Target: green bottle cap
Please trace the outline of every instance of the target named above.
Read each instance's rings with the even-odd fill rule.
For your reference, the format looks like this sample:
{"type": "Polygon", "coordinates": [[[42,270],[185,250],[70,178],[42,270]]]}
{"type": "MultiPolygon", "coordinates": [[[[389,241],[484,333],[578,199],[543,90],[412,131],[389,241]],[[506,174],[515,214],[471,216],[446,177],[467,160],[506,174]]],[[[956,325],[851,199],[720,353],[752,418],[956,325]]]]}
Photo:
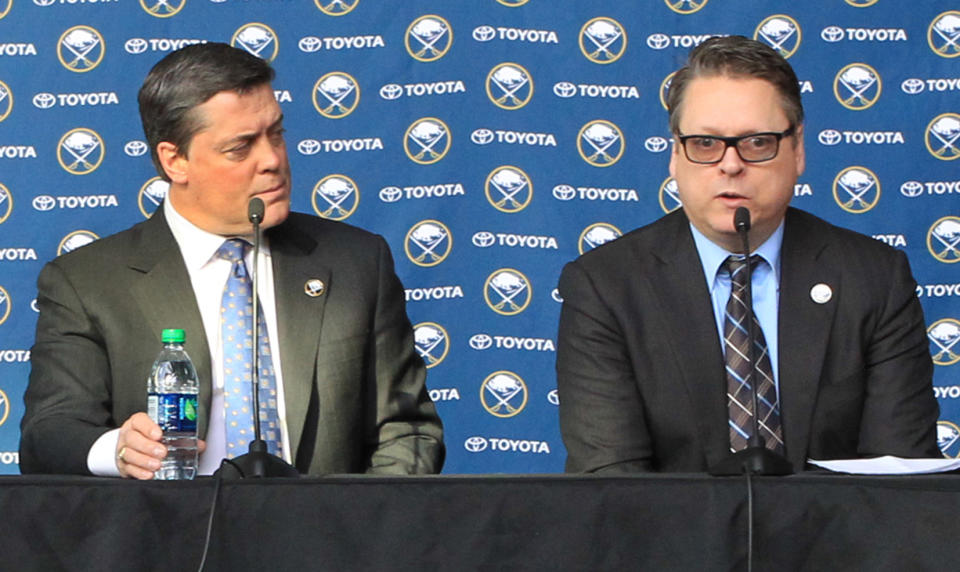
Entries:
{"type": "Polygon", "coordinates": [[[180,329],[163,329],[161,337],[163,343],[175,343],[182,344],[185,340],[185,335],[184,330],[180,329]]]}

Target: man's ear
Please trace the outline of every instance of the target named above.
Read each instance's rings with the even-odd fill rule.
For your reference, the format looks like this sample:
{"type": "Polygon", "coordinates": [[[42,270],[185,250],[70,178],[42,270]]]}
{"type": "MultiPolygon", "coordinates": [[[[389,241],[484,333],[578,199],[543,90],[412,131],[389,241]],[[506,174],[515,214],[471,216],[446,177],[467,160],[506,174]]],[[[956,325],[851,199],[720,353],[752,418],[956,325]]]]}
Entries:
{"type": "Polygon", "coordinates": [[[164,141],[157,144],[157,153],[160,163],[171,182],[181,184],[186,184],[187,180],[187,174],[188,158],[184,155],[180,153],[178,147],[172,143],[164,141]]]}

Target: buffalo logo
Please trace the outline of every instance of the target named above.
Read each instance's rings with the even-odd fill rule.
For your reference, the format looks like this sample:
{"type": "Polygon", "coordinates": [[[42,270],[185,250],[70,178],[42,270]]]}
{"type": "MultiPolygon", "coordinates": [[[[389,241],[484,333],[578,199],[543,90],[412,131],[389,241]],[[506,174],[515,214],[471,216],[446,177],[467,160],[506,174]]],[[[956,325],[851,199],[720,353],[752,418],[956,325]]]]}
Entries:
{"type": "Polygon", "coordinates": [[[174,16],[182,10],[186,3],[186,0],[140,0],[140,4],[143,10],[152,16],[160,18],[166,18],[174,16]]]}
{"type": "Polygon", "coordinates": [[[8,86],[0,80],[0,123],[8,117],[12,110],[13,106],[13,95],[8,86]]]}
{"type": "Polygon", "coordinates": [[[479,128],[471,133],[471,141],[478,145],[484,145],[488,144],[492,142],[494,138],[494,133],[489,129],[483,128],[479,128]]]}
{"type": "Polygon", "coordinates": [[[153,177],[144,183],[138,194],[138,204],[140,211],[145,218],[149,218],[154,213],[165,198],[169,189],[170,184],[159,177],[153,177]]]}
{"type": "Polygon", "coordinates": [[[845,0],[847,4],[851,5],[851,6],[859,8],[863,8],[871,6],[879,0],[845,0]]]}
{"type": "Polygon", "coordinates": [[[501,418],[509,418],[518,414],[525,408],[528,398],[528,393],[526,385],[523,379],[513,372],[502,370],[490,374],[481,385],[480,396],[482,404],[485,410],[492,415],[501,418]]]}
{"type": "Polygon", "coordinates": [[[708,0],[664,0],[665,4],[674,12],[685,15],[694,13],[702,9],[707,4],[708,0]]]}
{"type": "Polygon", "coordinates": [[[13,0],[0,0],[0,19],[3,19],[9,12],[12,7],[13,0]]]}
{"type": "Polygon", "coordinates": [[[423,220],[411,227],[406,235],[404,245],[407,256],[414,264],[423,267],[430,267],[438,265],[445,260],[452,250],[453,238],[448,227],[438,220],[423,220]]]}
{"type": "Polygon", "coordinates": [[[453,31],[449,24],[444,18],[434,15],[424,15],[413,21],[407,29],[405,36],[405,46],[411,57],[422,62],[430,62],[438,60],[444,56],[451,47],[453,40],[453,31]]]}
{"type": "Polygon", "coordinates": [[[929,252],[938,260],[945,263],[955,263],[960,261],[960,217],[954,216],[946,216],[935,222],[930,228],[927,235],[927,244],[929,252]]]}
{"type": "Polygon", "coordinates": [[[940,420],[937,424],[937,445],[944,457],[951,458],[960,458],[960,427],[949,421],[940,420]]]}
{"type": "Polygon", "coordinates": [[[914,95],[924,92],[925,86],[923,80],[918,78],[908,78],[901,83],[901,89],[905,94],[914,95]]]}
{"type": "Polygon", "coordinates": [[[796,20],[786,15],[773,15],[763,20],[758,26],[754,34],[754,39],[765,42],[777,51],[783,58],[788,58],[794,54],[801,43],[802,33],[799,25],[796,20]]]}
{"type": "Polygon", "coordinates": [[[496,313],[507,316],[512,316],[523,312],[529,304],[532,298],[532,287],[526,276],[517,270],[506,268],[495,271],[487,277],[484,287],[484,297],[487,304],[496,313]]]}
{"type": "Polygon", "coordinates": [[[49,195],[39,195],[33,199],[32,204],[33,208],[41,212],[47,212],[51,210],[55,207],[56,202],[55,198],[49,195]]]}
{"type": "Polygon", "coordinates": [[[960,157],[960,147],[957,142],[960,138],[960,114],[952,113],[945,113],[933,119],[927,127],[925,133],[925,141],[928,151],[935,157],[942,160],[953,160],[960,157]]]}
{"type": "Polygon", "coordinates": [[[479,42],[487,42],[492,40],[495,36],[496,32],[494,28],[488,25],[482,25],[474,29],[472,33],[472,37],[479,42]]]}
{"type": "Polygon", "coordinates": [[[823,145],[830,146],[834,146],[840,143],[842,139],[842,135],[839,131],[832,129],[824,129],[818,135],[818,141],[823,145]]]}
{"type": "Polygon", "coordinates": [[[298,47],[302,52],[309,53],[314,53],[318,51],[322,48],[322,44],[320,38],[313,36],[305,36],[299,40],[298,47]]]}
{"type": "Polygon", "coordinates": [[[486,77],[486,91],[489,98],[498,107],[508,110],[513,110],[521,108],[527,104],[533,96],[534,88],[533,79],[524,67],[514,63],[501,63],[494,67],[486,77]]]}
{"type": "Polygon", "coordinates": [[[57,154],[58,160],[63,169],[74,175],[83,175],[91,173],[99,167],[105,155],[105,149],[101,136],[94,131],[86,128],[75,128],[65,134],[58,143],[57,154]]]}
{"type": "MultiPolygon", "coordinates": [[[[9,399],[5,393],[0,389],[0,427],[4,424],[8,418],[10,411],[9,399]]],[[[4,320],[0,320],[1,324],[6,318],[4,320]]]]}
{"type": "Polygon", "coordinates": [[[97,30],[91,27],[82,25],[70,28],[61,35],[58,42],[57,52],[60,63],[68,70],[79,73],[84,73],[95,69],[101,62],[105,53],[105,46],[103,38],[97,30]]]}
{"type": "Polygon", "coordinates": [[[577,147],[581,157],[589,164],[595,167],[607,167],[616,163],[621,157],[625,149],[625,142],[621,130],[614,124],[605,120],[593,120],[584,125],[580,130],[577,139],[577,147]]]}
{"type": "Polygon", "coordinates": [[[582,28],[579,35],[579,44],[581,51],[589,61],[599,64],[609,64],[619,59],[625,51],[627,46],[627,35],[623,27],[615,20],[605,17],[599,17],[589,20],[582,28]]]}
{"type": "Polygon", "coordinates": [[[2,324],[6,321],[10,314],[12,305],[10,300],[9,295],[5,289],[0,285],[0,324],[2,324]]]}
{"type": "Polygon", "coordinates": [[[840,41],[843,39],[844,33],[843,29],[837,26],[830,26],[821,30],[821,38],[825,41],[831,43],[835,43],[840,41]]]}
{"type": "Polygon", "coordinates": [[[923,184],[918,181],[906,181],[901,185],[900,190],[901,194],[909,198],[914,198],[920,196],[923,192],[923,184]]]}
{"type": "Polygon", "coordinates": [[[666,150],[669,145],[669,141],[665,138],[657,136],[650,137],[645,140],[644,145],[645,149],[652,153],[660,153],[666,150]]]}
{"type": "Polygon", "coordinates": [[[145,155],[148,151],[148,146],[144,141],[136,140],[128,141],[124,146],[124,151],[126,155],[133,157],[137,157],[145,155]]]}
{"type": "Polygon", "coordinates": [[[577,192],[573,186],[564,184],[558,184],[553,188],[552,193],[555,199],[562,201],[568,201],[574,199],[577,192]]]}
{"type": "Polygon", "coordinates": [[[325,14],[331,16],[341,16],[350,12],[358,5],[360,0],[315,0],[315,3],[318,9],[325,14]]]}
{"type": "Polygon", "coordinates": [[[92,232],[87,230],[78,230],[70,233],[64,237],[58,245],[57,256],[71,252],[81,247],[91,243],[99,239],[99,236],[92,232]]]}
{"type": "Polygon", "coordinates": [[[880,182],[875,174],[868,169],[858,166],[853,166],[845,169],[836,176],[833,183],[833,195],[836,202],[842,209],[853,214],[862,214],[872,209],[878,203],[881,192],[880,182]]]}
{"type": "Polygon", "coordinates": [[[931,353],[934,363],[941,366],[947,366],[960,362],[960,321],[950,318],[946,318],[936,322],[928,328],[927,334],[931,344],[931,353]]]}
{"type": "Polygon", "coordinates": [[[443,121],[435,118],[428,117],[419,119],[410,125],[404,134],[404,148],[407,155],[414,162],[423,165],[433,164],[441,160],[447,153],[451,146],[451,139],[449,129],[443,121]]]}
{"type": "Polygon", "coordinates": [[[949,11],[938,15],[931,23],[928,29],[927,37],[929,46],[937,55],[948,58],[954,58],[960,56],[960,12],[956,11],[949,11]]]}
{"type": "Polygon", "coordinates": [[[320,216],[327,219],[341,221],[352,215],[359,203],[359,190],[353,180],[344,175],[335,174],[326,176],[315,185],[311,198],[314,210],[320,216]]]}
{"type": "Polygon", "coordinates": [[[414,330],[415,348],[428,369],[440,364],[445,358],[449,350],[449,339],[448,334],[444,328],[438,324],[431,322],[424,322],[414,326],[414,330]]]}
{"type": "Polygon", "coordinates": [[[533,194],[533,183],[526,173],[517,167],[509,166],[500,166],[493,170],[488,176],[485,182],[485,192],[487,199],[496,209],[506,213],[514,213],[523,210],[531,201],[533,194]]]}
{"type": "Polygon", "coordinates": [[[659,96],[660,102],[664,110],[668,110],[668,103],[669,89],[673,78],[676,72],[672,72],[666,76],[660,85],[659,92],[659,96]]]}
{"type": "Polygon", "coordinates": [[[495,241],[495,236],[492,232],[486,231],[477,231],[472,238],[472,243],[479,248],[487,248],[493,245],[495,241]]]}
{"type": "Polygon", "coordinates": [[[306,139],[300,141],[297,146],[298,152],[304,155],[314,155],[320,152],[321,148],[320,142],[314,139],[306,139]]]}
{"type": "Polygon", "coordinates": [[[320,78],[316,83],[313,90],[313,103],[316,110],[325,117],[333,119],[343,118],[351,114],[356,108],[360,100],[360,89],[355,79],[348,74],[341,72],[330,72],[320,78]]]}
{"type": "Polygon", "coordinates": [[[659,190],[659,203],[664,213],[669,213],[681,207],[682,203],[679,195],[677,182],[671,177],[667,177],[662,183],[659,190]]]}
{"type": "Polygon", "coordinates": [[[243,49],[251,54],[261,58],[271,63],[276,57],[278,53],[279,45],[276,33],[269,27],[264,24],[258,23],[249,23],[240,27],[234,34],[230,43],[234,47],[243,49]]]}
{"type": "Polygon", "coordinates": [[[881,78],[874,68],[866,64],[860,63],[853,63],[842,68],[835,78],[834,85],[834,93],[837,100],[848,109],[856,111],[864,110],[874,105],[879,98],[882,90],[881,78]]]}
{"type": "Polygon", "coordinates": [[[399,201],[402,197],[403,191],[399,187],[393,186],[389,186],[381,189],[378,194],[381,201],[388,203],[393,203],[399,201]]]}
{"type": "Polygon", "coordinates": [[[49,109],[54,106],[56,101],[56,97],[51,93],[42,92],[44,93],[39,93],[34,96],[32,101],[35,107],[42,109],[49,109]]]}
{"type": "Polygon", "coordinates": [[[488,334],[480,333],[472,336],[469,340],[470,347],[478,351],[483,351],[492,347],[493,341],[492,337],[488,334]]]}
{"type": "Polygon", "coordinates": [[[0,182],[0,224],[6,221],[12,211],[13,203],[12,195],[5,185],[0,182]]]}
{"type": "Polygon", "coordinates": [[[380,88],[379,93],[382,98],[388,100],[394,100],[399,98],[402,94],[402,87],[397,84],[386,84],[380,88]]]}
{"type": "Polygon", "coordinates": [[[578,242],[578,248],[581,255],[586,252],[622,236],[622,232],[617,228],[609,223],[599,222],[586,227],[580,235],[578,242]]]}
{"type": "Polygon", "coordinates": [[[124,47],[125,51],[131,54],[141,54],[146,52],[149,44],[146,39],[140,38],[131,38],[124,43],[124,47]]]}
{"type": "Polygon", "coordinates": [[[497,0],[497,2],[505,6],[510,7],[518,7],[525,4],[530,0],[497,0]]]}
{"type": "Polygon", "coordinates": [[[647,39],[647,44],[651,49],[660,50],[665,49],[669,47],[670,41],[670,37],[665,34],[661,33],[656,33],[651,35],[647,39]]]}
{"type": "Polygon", "coordinates": [[[573,83],[564,81],[565,82],[559,82],[554,85],[553,90],[554,94],[559,97],[564,98],[568,98],[573,97],[576,93],[576,87],[573,83]]]}
{"type": "Polygon", "coordinates": [[[468,452],[475,453],[481,452],[487,449],[488,445],[487,439],[479,436],[474,436],[467,438],[464,442],[464,447],[468,452]]]}

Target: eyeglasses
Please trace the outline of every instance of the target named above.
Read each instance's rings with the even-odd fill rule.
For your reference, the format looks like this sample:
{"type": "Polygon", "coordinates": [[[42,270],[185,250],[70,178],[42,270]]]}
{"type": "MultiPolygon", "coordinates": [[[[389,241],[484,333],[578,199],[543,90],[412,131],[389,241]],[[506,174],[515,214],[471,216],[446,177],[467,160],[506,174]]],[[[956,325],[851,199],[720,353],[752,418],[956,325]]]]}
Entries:
{"type": "Polygon", "coordinates": [[[707,135],[679,135],[678,138],[689,161],[698,164],[715,164],[721,161],[728,147],[735,147],[740,159],[749,163],[757,163],[772,160],[777,156],[781,139],[793,135],[795,126],[791,126],[783,132],[764,132],[735,137],[722,137],[707,135]]]}

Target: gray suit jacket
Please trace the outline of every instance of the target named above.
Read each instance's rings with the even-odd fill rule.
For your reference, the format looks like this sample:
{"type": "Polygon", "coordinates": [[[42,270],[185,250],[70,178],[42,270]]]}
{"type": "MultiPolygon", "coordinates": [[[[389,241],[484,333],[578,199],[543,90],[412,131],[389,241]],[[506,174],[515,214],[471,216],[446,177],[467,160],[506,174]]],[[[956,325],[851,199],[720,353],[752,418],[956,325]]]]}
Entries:
{"type": "MultiPolygon", "coordinates": [[[[440,472],[444,455],[441,423],[425,390],[425,367],[414,349],[412,329],[406,314],[403,289],[394,272],[390,250],[382,238],[348,225],[293,212],[286,222],[267,231],[272,255],[288,431],[295,465],[302,474],[371,472],[401,474],[440,472]],[[322,296],[310,297],[303,291],[306,280],[320,278],[327,287],[322,296]]],[[[187,270],[161,210],[148,220],[49,262],[38,278],[39,317],[21,429],[20,470],[30,472],[87,474],[86,456],[95,439],[136,412],[146,410],[146,379],[161,344],[159,336],[163,328],[183,328],[187,333],[186,349],[194,362],[201,380],[199,434],[206,435],[211,397],[211,365],[207,341],[187,270]]]]}
{"type": "MultiPolygon", "coordinates": [[[[559,282],[564,301],[559,332],[557,365],[561,431],[568,451],[567,471],[646,471],[703,472],[729,454],[724,363],[708,290],[686,215],[680,210],[588,253],[565,267],[559,282]]],[[[932,366],[923,316],[905,255],[873,239],[832,225],[792,207],[787,214],[782,248],[779,308],[779,387],[786,452],[796,471],[803,469],[807,458],[832,459],[890,454],[908,457],[941,456],[935,443],[938,408],[932,389],[932,366]],[[810,289],[819,282],[830,286],[833,298],[821,305],[811,299],[810,289]]]]}

